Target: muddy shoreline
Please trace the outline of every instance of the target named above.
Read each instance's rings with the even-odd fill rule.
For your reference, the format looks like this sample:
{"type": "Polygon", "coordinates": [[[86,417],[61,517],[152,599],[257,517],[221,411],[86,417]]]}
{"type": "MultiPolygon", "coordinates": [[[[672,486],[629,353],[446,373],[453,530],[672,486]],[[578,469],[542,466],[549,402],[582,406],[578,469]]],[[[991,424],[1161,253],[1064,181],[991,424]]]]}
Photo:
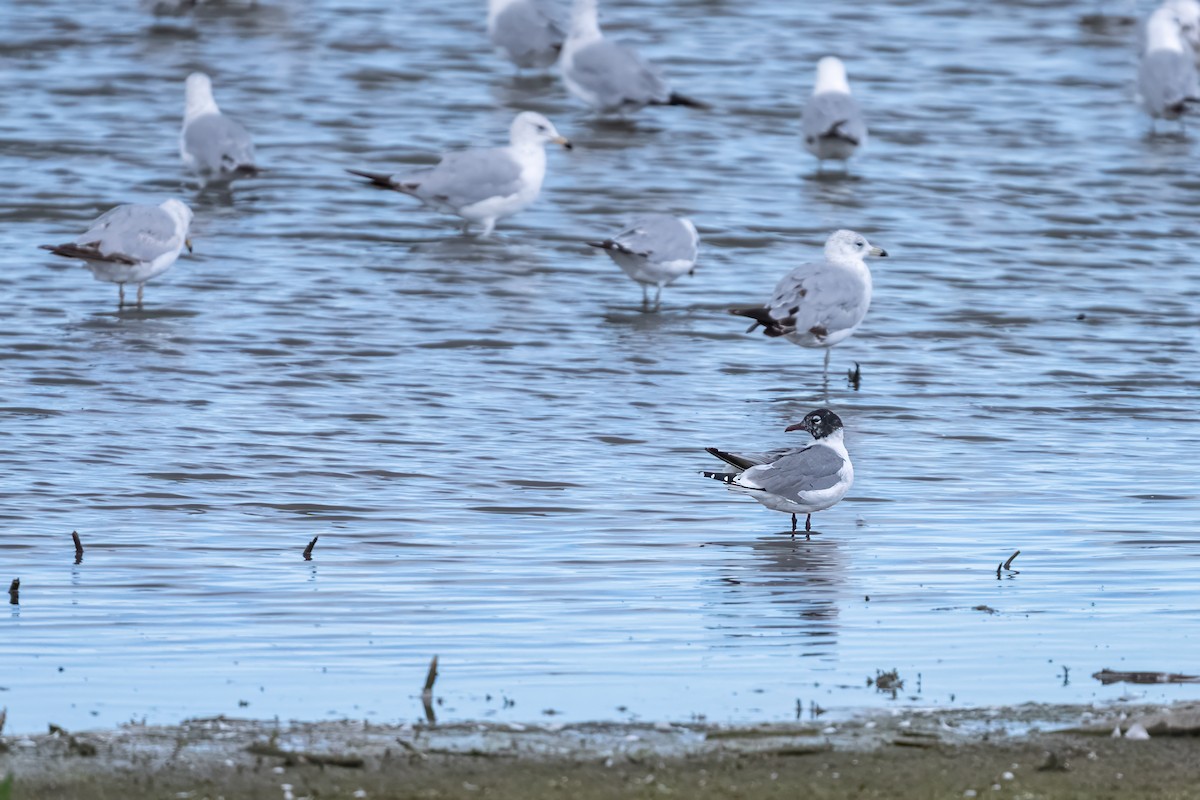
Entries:
{"type": "Polygon", "coordinates": [[[1085,707],[1036,705],[952,712],[911,710],[867,713],[839,721],[737,726],[672,724],[515,724],[379,725],[358,721],[283,723],[225,718],[195,719],[176,726],[124,726],[116,730],[9,736],[0,739],[0,775],[13,775],[11,799],[46,798],[102,800],[106,798],[291,798],[600,798],[673,796],[691,798],[910,798],[1012,796],[1028,798],[1200,798],[1200,703],[1162,707],[1138,706],[1085,707]]]}

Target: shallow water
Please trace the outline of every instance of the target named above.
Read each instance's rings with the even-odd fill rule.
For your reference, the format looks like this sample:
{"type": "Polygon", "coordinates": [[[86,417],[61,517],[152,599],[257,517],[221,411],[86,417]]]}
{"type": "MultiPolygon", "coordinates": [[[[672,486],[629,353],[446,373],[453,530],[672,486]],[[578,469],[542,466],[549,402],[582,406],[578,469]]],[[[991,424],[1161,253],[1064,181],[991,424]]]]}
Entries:
{"type": "Polygon", "coordinates": [[[1078,10],[1053,4],[940,2],[814,4],[609,0],[601,11],[610,33],[640,46],[684,92],[712,102],[715,110],[649,109],[627,123],[593,120],[552,77],[519,76],[487,48],[480,5],[429,0],[234,4],[158,19],[129,1],[88,8],[57,0],[23,5],[0,33],[10,91],[0,98],[0,286],[7,303],[0,352],[0,581],[21,577],[20,603],[0,614],[0,697],[12,731],[225,713],[261,717],[415,719],[429,657],[440,655],[438,718],[559,719],[783,719],[819,707],[1102,701],[1128,695],[1155,701],[1200,696],[1197,686],[1102,687],[1088,676],[1099,669],[1200,670],[1197,399],[1196,138],[1153,137],[1133,104],[1134,30],[1081,27],[1078,10]],[[551,153],[543,198],[484,241],[460,237],[455,220],[354,182],[342,168],[398,169],[450,147],[499,142],[517,109],[544,111],[578,147],[551,153]],[[857,228],[892,255],[874,262],[875,303],[858,335],[834,349],[826,387],[819,353],[745,333],[724,307],[757,301],[836,227],[857,228]],[[844,418],[857,481],[846,501],[816,516],[813,542],[791,540],[786,519],[701,477],[707,445],[761,449],[798,441],[782,429],[821,404],[844,418]],[[107,206],[173,195],[194,205],[196,252],[146,287],[146,310],[116,314],[116,289],[34,246],[67,239],[107,206]],[[705,239],[697,274],[666,289],[662,314],[640,313],[640,290],[583,240],[609,234],[644,209],[688,213],[705,239]],[[184,76],[196,68],[212,73],[218,102],[254,134],[266,173],[219,191],[184,183],[176,147],[184,76]],[[872,127],[869,151],[844,174],[820,175],[799,144],[799,115],[816,58],[841,53],[872,127]],[[865,680],[894,667],[905,683],[894,699],[865,680]],[[1019,548],[1013,573],[998,581],[995,566],[1019,548]],[[857,361],[864,376],[858,392],[843,377],[857,361]],[[74,565],[72,529],[88,550],[74,565]],[[311,563],[300,552],[319,535],[311,563]]]}

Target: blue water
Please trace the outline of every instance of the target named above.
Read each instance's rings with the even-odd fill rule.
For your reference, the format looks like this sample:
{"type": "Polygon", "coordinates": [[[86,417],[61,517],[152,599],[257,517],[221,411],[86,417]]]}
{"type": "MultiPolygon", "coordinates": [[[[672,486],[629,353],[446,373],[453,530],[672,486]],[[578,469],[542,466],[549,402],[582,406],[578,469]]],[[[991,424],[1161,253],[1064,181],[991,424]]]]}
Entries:
{"type": "Polygon", "coordinates": [[[1132,99],[1135,30],[1080,25],[1081,9],[1056,4],[939,2],[817,4],[607,0],[601,21],[714,110],[648,109],[629,124],[596,120],[551,76],[518,75],[487,47],[482,4],[383,0],[231,3],[159,18],[130,1],[89,6],[49,0],[14,4],[0,35],[7,89],[0,101],[0,582],[21,578],[19,603],[0,613],[0,701],[12,732],[193,716],[424,718],[418,694],[431,656],[439,655],[437,718],[739,720],[794,718],[797,701],[832,708],[1198,698],[1197,686],[1102,686],[1089,675],[1101,669],[1200,671],[1198,447],[1197,134],[1151,136],[1132,99]],[[543,111],[578,148],[551,153],[543,197],[485,241],[460,237],[456,220],[354,182],[342,168],[400,169],[448,148],[499,143],[518,109],[543,111]],[[723,309],[764,299],[778,278],[842,226],[862,231],[892,256],[873,263],[876,299],[860,332],[834,350],[826,383],[819,353],[751,334],[723,309]],[[701,477],[707,446],[762,449],[799,441],[782,429],[823,404],[844,418],[857,481],[846,501],[816,516],[813,541],[792,541],[786,519],[701,477]],[[146,287],[146,310],[116,314],[116,289],[35,245],[66,240],[112,204],[170,196],[195,207],[194,252],[146,287]],[[609,235],[646,209],[688,214],[704,237],[698,271],[665,290],[662,314],[640,313],[641,290],[583,241],[609,235]],[[202,192],[183,175],[176,149],[185,75],[198,68],[212,73],[218,102],[254,134],[264,174],[202,192]],[[841,54],[873,131],[869,149],[845,174],[820,175],[800,145],[799,116],[817,57],[841,54]],[[895,667],[905,684],[894,699],[865,680],[895,667]],[[857,361],[864,376],[858,392],[843,377],[857,361]],[[1012,575],[995,568],[1019,548],[1012,575]],[[87,549],[75,565],[71,530],[87,549]]]}

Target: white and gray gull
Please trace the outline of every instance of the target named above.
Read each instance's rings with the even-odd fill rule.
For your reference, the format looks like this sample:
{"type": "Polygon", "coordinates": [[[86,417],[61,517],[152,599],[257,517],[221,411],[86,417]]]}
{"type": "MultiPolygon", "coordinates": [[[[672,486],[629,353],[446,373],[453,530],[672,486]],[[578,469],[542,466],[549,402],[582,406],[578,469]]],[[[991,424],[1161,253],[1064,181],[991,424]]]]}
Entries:
{"type": "Polygon", "coordinates": [[[599,27],[596,0],[575,0],[568,36],[563,46],[559,67],[569,92],[600,113],[626,113],[636,111],[648,105],[679,105],[707,109],[706,104],[672,91],[656,69],[642,60],[636,52],[605,37],[599,27]]]}
{"type": "Polygon", "coordinates": [[[635,220],[631,226],[614,237],[598,242],[587,242],[590,246],[603,249],[618,266],[632,279],[643,286],[643,309],[650,308],[647,286],[657,287],[652,309],[660,308],[662,288],[684,274],[693,274],[698,255],[699,235],[693,223],[688,219],[667,214],[649,214],[635,220]]]}
{"type": "Polygon", "coordinates": [[[239,175],[256,173],[255,154],[250,136],[242,125],[223,114],[214,100],[211,81],[208,75],[195,71],[185,81],[185,112],[180,137],[180,153],[185,167],[208,179],[230,178],[239,175]]]}
{"type": "Polygon", "coordinates": [[[168,199],[159,206],[129,204],[117,206],[96,219],[83,234],[64,244],[40,246],[56,255],[83,260],[96,279],[117,283],[119,288],[119,309],[124,307],[124,283],[138,284],[137,307],[142,308],[144,283],[167,270],[177,259],[184,247],[191,251],[188,231],[194,214],[187,205],[176,199],[168,199]]]}
{"type": "Polygon", "coordinates": [[[792,514],[792,533],[797,530],[797,514],[806,514],[805,531],[811,531],[811,514],[831,507],[843,498],[853,484],[853,467],[843,440],[844,433],[843,424],[838,415],[828,409],[818,409],[807,414],[801,422],[787,427],[785,431],[805,430],[813,436],[814,441],[802,447],[781,449],[762,453],[733,453],[710,447],[705,450],[736,469],[732,472],[703,472],[704,476],[725,482],[731,491],[746,494],[770,509],[792,514]]]}
{"type": "Polygon", "coordinates": [[[467,234],[472,223],[482,224],[482,237],[491,234],[497,221],[522,211],[537,200],[546,172],[545,143],[557,143],[569,150],[572,146],[542,114],[527,111],[517,115],[510,126],[510,145],[502,147],[469,149],[445,154],[437,165],[405,174],[394,174],[347,170],[351,174],[367,178],[375,185],[415,197],[434,209],[456,215],[465,220],[463,231],[467,234]]]}
{"type": "Polygon", "coordinates": [[[812,95],[803,111],[803,132],[805,148],[819,159],[821,164],[828,159],[845,161],[867,142],[868,130],[860,108],[851,93],[843,63],[837,57],[827,56],[818,61],[816,81],[812,95]]]}
{"type": "Polygon", "coordinates": [[[487,31],[492,44],[510,61],[519,68],[545,69],[557,61],[563,46],[565,34],[552,5],[546,0],[488,0],[487,31]]]}
{"type": "MultiPolygon", "coordinates": [[[[871,274],[865,262],[867,256],[887,257],[887,251],[872,245],[860,234],[847,230],[837,230],[829,236],[824,247],[824,260],[796,266],[779,281],[769,301],[765,305],[730,309],[728,313],[749,317],[755,321],[746,331],[751,332],[761,324],[767,337],[782,337],[802,347],[829,348],[852,335],[866,316],[872,296],[871,274]]],[[[826,348],[825,367],[828,368],[829,352],[826,348]]]]}
{"type": "Polygon", "coordinates": [[[1200,102],[1200,83],[1192,49],[1185,39],[1177,17],[1171,8],[1164,6],[1152,12],[1146,24],[1146,49],[1141,55],[1138,68],[1138,98],[1142,107],[1152,119],[1152,127],[1157,119],[1180,119],[1200,102]]]}

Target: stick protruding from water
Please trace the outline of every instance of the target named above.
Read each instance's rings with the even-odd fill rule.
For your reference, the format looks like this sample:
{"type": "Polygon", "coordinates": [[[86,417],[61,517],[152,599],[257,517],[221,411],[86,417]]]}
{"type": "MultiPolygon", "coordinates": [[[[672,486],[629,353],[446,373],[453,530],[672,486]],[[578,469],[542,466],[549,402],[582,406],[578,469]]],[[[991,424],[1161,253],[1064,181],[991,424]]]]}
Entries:
{"type": "Polygon", "coordinates": [[[314,536],[305,549],[303,555],[304,560],[311,561],[312,557],[312,552],[320,536],[314,536]]]}

